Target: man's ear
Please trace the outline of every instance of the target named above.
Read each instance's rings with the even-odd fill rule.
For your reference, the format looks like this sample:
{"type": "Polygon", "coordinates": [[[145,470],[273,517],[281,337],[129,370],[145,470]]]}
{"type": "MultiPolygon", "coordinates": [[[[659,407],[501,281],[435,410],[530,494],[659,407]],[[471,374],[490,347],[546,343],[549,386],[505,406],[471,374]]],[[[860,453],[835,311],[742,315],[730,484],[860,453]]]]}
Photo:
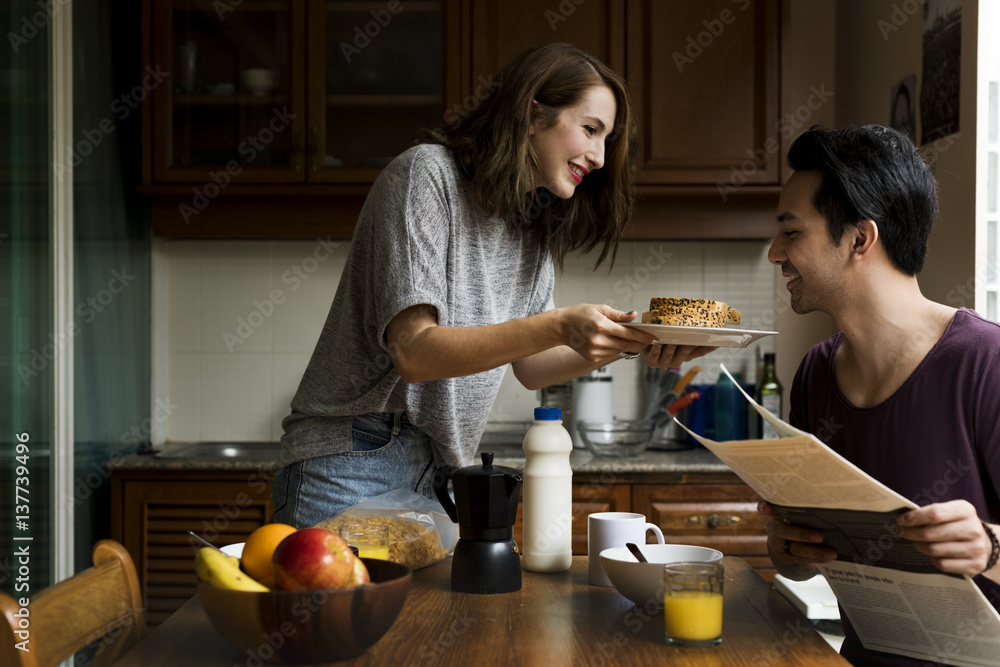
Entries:
{"type": "Polygon", "coordinates": [[[879,230],[876,222],[870,219],[866,219],[858,222],[853,226],[853,230],[850,234],[851,248],[852,253],[859,255],[864,255],[874,248],[879,238],[879,230]]]}

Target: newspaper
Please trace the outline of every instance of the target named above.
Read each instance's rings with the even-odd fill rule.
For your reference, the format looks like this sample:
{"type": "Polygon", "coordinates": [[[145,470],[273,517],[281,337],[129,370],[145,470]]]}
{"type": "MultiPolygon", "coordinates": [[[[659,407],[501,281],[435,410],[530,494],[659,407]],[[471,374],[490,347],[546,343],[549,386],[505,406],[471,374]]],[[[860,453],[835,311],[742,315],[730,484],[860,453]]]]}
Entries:
{"type": "MultiPolygon", "coordinates": [[[[839,553],[836,561],[816,566],[825,577],[865,648],[949,665],[979,667],[1000,666],[1000,616],[970,577],[943,573],[909,541],[902,538],[895,516],[918,506],[868,475],[813,436],[784,422],[760,406],[734,382],[749,402],[778,435],[778,439],[716,442],[693,433],[676,418],[677,423],[714,454],[791,523],[813,527],[824,534],[824,542],[839,553]]],[[[723,364],[722,371],[733,380],[723,364]]]]}

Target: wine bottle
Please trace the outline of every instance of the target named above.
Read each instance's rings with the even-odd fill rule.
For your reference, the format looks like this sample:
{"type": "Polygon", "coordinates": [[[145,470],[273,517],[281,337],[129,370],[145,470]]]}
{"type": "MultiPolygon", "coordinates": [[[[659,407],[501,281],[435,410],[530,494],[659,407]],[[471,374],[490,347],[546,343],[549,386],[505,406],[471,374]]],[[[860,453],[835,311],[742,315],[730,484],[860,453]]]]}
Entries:
{"type": "MultiPolygon", "coordinates": [[[[783,389],[775,372],[775,353],[764,353],[764,372],[758,386],[758,403],[776,417],[781,418],[782,414],[783,389]]],[[[779,436],[765,420],[762,425],[761,437],[765,439],[778,438],[779,436]]]]}

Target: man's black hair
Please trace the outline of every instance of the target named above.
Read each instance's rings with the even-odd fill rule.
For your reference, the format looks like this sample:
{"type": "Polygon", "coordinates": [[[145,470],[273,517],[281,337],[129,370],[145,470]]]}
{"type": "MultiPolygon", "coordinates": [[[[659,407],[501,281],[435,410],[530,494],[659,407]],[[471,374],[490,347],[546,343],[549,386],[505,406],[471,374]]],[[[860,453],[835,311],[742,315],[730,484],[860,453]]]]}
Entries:
{"type": "Polygon", "coordinates": [[[900,131],[877,125],[866,126],[838,129],[811,128],[794,141],[788,153],[788,164],[794,170],[819,170],[822,174],[822,181],[813,198],[813,207],[826,218],[831,239],[838,244],[848,226],[870,218],[877,224],[884,249],[893,266],[912,277],[921,271],[926,257],[930,232],[938,211],[935,179],[931,170],[908,137],[900,131]]]}

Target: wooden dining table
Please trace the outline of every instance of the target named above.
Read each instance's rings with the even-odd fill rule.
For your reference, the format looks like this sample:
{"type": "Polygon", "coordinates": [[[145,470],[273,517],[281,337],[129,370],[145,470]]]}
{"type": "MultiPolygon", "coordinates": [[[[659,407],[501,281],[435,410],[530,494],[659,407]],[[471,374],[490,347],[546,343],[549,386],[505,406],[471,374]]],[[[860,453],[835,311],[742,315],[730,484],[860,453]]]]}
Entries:
{"type": "MultiPolygon", "coordinates": [[[[454,593],[450,587],[451,557],[414,573],[411,588],[400,615],[385,636],[359,658],[332,664],[385,666],[458,665],[620,666],[638,665],[771,666],[790,665],[809,666],[848,665],[803,616],[739,557],[725,557],[723,642],[712,648],[679,648],[665,643],[663,611],[636,606],[613,588],[589,585],[586,557],[577,556],[568,571],[554,574],[523,573],[522,588],[512,593],[489,595],[454,593]]],[[[227,644],[211,625],[197,595],[117,661],[113,667],[227,667],[260,663],[227,644]]]]}

